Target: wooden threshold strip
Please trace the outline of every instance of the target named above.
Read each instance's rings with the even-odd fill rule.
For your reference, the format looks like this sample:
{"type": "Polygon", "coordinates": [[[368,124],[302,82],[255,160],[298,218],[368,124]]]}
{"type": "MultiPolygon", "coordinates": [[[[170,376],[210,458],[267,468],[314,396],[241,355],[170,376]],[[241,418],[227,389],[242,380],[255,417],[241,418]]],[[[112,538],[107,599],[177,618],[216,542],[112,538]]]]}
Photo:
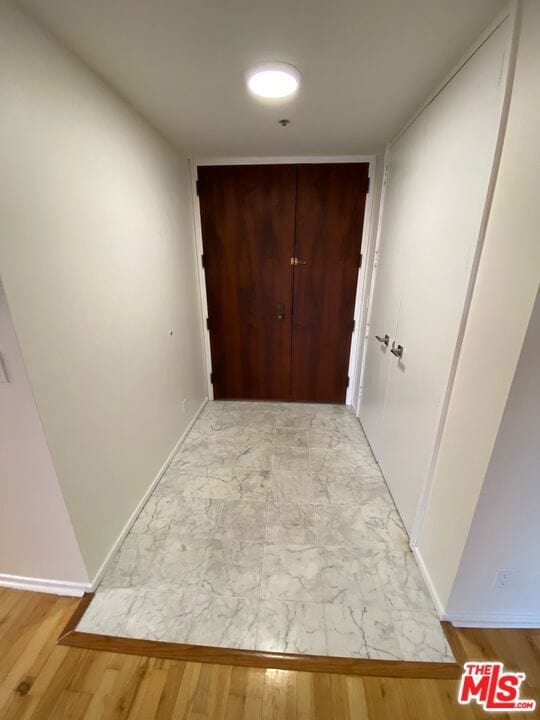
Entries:
{"type": "Polygon", "coordinates": [[[78,648],[202,663],[221,664],[257,668],[266,668],[351,675],[426,679],[455,679],[461,675],[461,667],[455,663],[419,662],[413,661],[379,660],[270,652],[184,644],[102,635],[76,631],[76,627],[94,595],[88,593],[82,599],[59,639],[57,644],[78,648]]]}

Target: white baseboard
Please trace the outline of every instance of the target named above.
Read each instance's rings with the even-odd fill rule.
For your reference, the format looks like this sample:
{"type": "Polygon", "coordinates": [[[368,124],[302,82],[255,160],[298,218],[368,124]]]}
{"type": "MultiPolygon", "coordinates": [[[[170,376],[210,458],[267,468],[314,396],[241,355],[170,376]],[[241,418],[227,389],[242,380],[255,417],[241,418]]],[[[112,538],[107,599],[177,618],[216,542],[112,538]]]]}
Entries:
{"type": "Polygon", "coordinates": [[[95,591],[105,572],[108,565],[124,540],[132,526],[142,510],[144,506],[176,454],[207,403],[209,398],[205,398],[201,405],[180,438],[177,442],[166,460],[151,483],[148,489],[140,501],[108,553],[104,561],[95,576],[91,584],[91,591],[95,591]]]}
{"type": "Polygon", "coordinates": [[[418,566],[435,606],[437,612],[441,620],[446,620],[445,609],[443,604],[433,584],[433,582],[422,557],[418,547],[410,547],[416,560],[418,566]]]}
{"type": "Polygon", "coordinates": [[[457,627],[500,628],[540,628],[540,613],[505,613],[489,612],[481,613],[477,612],[465,613],[447,613],[435,589],[430,575],[417,546],[411,548],[434,603],[438,614],[441,620],[448,621],[457,627]]]}
{"type": "Polygon", "coordinates": [[[48,579],[36,578],[4,574],[0,574],[0,587],[4,587],[22,590],[68,596],[80,597],[85,593],[90,591],[91,587],[90,583],[75,583],[48,579]]]}
{"type": "Polygon", "coordinates": [[[540,628],[540,613],[527,613],[523,614],[509,613],[476,613],[450,613],[444,618],[457,627],[498,628],[540,628]]]}

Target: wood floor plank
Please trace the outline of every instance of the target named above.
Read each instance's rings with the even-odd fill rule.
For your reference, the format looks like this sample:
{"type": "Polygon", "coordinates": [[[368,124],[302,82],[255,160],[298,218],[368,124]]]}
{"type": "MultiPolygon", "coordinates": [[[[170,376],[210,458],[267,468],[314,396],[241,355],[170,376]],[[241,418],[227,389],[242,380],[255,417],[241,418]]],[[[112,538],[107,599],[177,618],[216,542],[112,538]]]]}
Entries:
{"type": "Polygon", "coordinates": [[[173,717],[173,713],[178,697],[178,693],[186,667],[184,662],[165,661],[166,677],[164,685],[155,715],[155,720],[168,720],[173,717]]]}
{"type": "MultiPolygon", "coordinates": [[[[64,626],[77,606],[77,600],[19,591],[0,589],[0,720],[224,720],[488,720],[490,715],[477,706],[461,706],[456,702],[457,680],[366,676],[255,667],[193,662],[56,645],[64,626]]],[[[522,696],[540,700],[540,630],[495,630],[450,628],[449,636],[462,660],[501,659],[508,667],[526,672],[529,680],[522,687],[522,696]]],[[[492,720],[504,720],[505,714],[498,713],[492,720]]]]}
{"type": "Polygon", "coordinates": [[[365,691],[364,682],[362,678],[348,676],[343,679],[346,685],[349,710],[351,718],[355,719],[359,718],[367,720],[369,718],[368,709],[365,691]]]}
{"type": "Polygon", "coordinates": [[[163,661],[155,660],[149,664],[149,667],[137,690],[133,704],[129,716],[130,720],[144,720],[155,717],[167,677],[168,671],[163,666],[163,661]]]}
{"type": "Polygon", "coordinates": [[[294,720],[296,717],[296,673],[284,670],[275,669],[267,669],[265,675],[265,679],[263,701],[263,720],[294,720]]]}

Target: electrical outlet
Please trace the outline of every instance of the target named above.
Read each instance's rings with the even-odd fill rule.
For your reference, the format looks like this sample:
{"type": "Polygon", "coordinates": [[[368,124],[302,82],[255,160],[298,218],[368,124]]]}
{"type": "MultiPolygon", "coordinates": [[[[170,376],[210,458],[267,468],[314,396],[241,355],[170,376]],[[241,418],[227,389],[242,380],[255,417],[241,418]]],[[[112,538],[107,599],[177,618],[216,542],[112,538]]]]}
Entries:
{"type": "Polygon", "coordinates": [[[503,589],[511,586],[515,584],[515,577],[518,571],[514,569],[501,569],[497,571],[495,578],[495,587],[498,589],[503,589]]]}

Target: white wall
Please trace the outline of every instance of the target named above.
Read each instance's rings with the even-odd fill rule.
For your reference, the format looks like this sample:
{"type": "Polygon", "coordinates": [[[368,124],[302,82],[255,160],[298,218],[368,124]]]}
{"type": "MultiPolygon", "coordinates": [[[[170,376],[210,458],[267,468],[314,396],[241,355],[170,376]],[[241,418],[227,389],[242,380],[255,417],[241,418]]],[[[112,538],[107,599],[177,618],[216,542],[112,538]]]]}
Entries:
{"type": "Polygon", "coordinates": [[[540,4],[535,0],[526,0],[507,130],[483,249],[444,427],[423,526],[419,536],[417,552],[442,610],[446,609],[488,466],[538,289],[540,261],[538,182],[540,175],[540,82],[540,4]]]}
{"type": "Polygon", "coordinates": [[[47,446],[16,337],[2,285],[0,283],[0,354],[9,382],[0,382],[0,582],[24,582],[24,578],[42,578],[71,583],[87,583],[88,579],[47,446]]]}
{"type": "Polygon", "coordinates": [[[94,576],[134,509],[206,396],[188,165],[144,121],[95,76],[17,10],[0,5],[0,107],[0,264],[3,282],[52,458],[90,577],[94,576]]]}
{"type": "Polygon", "coordinates": [[[447,610],[450,618],[472,622],[477,618],[499,622],[528,621],[540,624],[540,427],[540,297],[538,295],[495,445],[447,610]],[[497,588],[494,581],[499,569],[515,570],[503,588],[497,588]]]}

